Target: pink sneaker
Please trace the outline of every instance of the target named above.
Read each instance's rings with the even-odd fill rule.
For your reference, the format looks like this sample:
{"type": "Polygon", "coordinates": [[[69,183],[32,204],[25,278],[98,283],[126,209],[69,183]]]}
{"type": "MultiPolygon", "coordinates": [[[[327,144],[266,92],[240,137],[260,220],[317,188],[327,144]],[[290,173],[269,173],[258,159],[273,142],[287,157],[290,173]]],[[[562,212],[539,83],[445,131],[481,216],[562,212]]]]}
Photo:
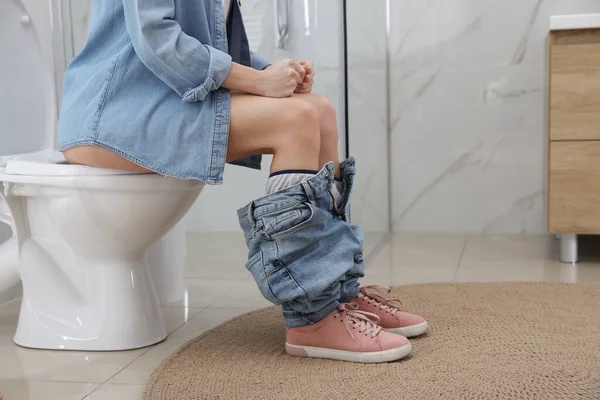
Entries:
{"type": "Polygon", "coordinates": [[[397,299],[388,299],[375,292],[386,292],[387,295],[391,292],[391,288],[386,286],[367,286],[362,288],[360,294],[351,302],[358,305],[360,311],[376,314],[380,319],[380,326],[389,332],[407,337],[414,337],[424,334],[428,328],[428,323],[423,317],[405,312],[401,311],[403,304],[401,300],[397,299]]]}
{"type": "Polygon", "coordinates": [[[380,363],[398,360],[407,356],[411,351],[411,343],[404,337],[387,332],[377,325],[379,318],[375,314],[359,311],[357,304],[343,304],[317,324],[294,328],[288,328],[286,335],[286,352],[292,356],[323,358],[363,363],[380,363]]]}

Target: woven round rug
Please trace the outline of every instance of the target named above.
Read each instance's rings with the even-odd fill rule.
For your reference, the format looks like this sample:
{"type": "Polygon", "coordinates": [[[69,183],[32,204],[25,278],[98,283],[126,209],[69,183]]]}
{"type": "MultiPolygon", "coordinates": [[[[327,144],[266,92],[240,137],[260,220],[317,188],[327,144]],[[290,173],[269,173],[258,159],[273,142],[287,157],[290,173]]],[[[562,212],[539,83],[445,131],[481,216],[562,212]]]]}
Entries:
{"type": "Polygon", "coordinates": [[[278,308],[272,307],[240,316],[190,341],[164,361],[153,373],[148,382],[143,396],[143,400],[250,399],[276,400],[281,399],[408,399],[412,400],[529,399],[559,400],[600,399],[600,285],[584,285],[541,283],[467,283],[463,284],[433,284],[395,287],[393,295],[403,299],[407,305],[406,310],[424,315],[431,324],[427,335],[412,340],[413,354],[400,362],[372,365],[291,357],[284,352],[284,325],[278,308]]]}

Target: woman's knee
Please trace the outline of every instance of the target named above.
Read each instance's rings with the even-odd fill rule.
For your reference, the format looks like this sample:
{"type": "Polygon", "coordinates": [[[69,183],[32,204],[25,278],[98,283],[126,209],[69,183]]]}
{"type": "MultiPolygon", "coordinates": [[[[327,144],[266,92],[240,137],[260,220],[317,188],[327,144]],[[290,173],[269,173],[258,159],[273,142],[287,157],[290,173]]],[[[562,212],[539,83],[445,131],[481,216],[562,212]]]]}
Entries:
{"type": "Polygon", "coordinates": [[[336,108],[334,106],[328,98],[324,96],[316,95],[312,95],[314,103],[318,111],[321,121],[329,122],[333,121],[335,123],[337,116],[336,108]]]}
{"type": "Polygon", "coordinates": [[[319,124],[320,120],[320,116],[318,108],[314,104],[294,98],[288,98],[286,114],[291,119],[290,123],[302,123],[297,126],[305,125],[307,128],[309,127],[313,128],[319,124]]]}
{"type": "Polygon", "coordinates": [[[298,146],[305,148],[314,148],[315,151],[319,151],[321,139],[320,140],[319,115],[318,110],[313,104],[291,98],[287,105],[288,108],[285,111],[285,124],[288,126],[283,130],[287,132],[284,142],[285,145],[298,146]]]}
{"type": "Polygon", "coordinates": [[[320,123],[320,129],[322,145],[330,145],[337,146],[339,139],[337,123],[337,116],[335,108],[327,97],[315,95],[314,99],[315,101],[316,107],[319,113],[320,123]]]}

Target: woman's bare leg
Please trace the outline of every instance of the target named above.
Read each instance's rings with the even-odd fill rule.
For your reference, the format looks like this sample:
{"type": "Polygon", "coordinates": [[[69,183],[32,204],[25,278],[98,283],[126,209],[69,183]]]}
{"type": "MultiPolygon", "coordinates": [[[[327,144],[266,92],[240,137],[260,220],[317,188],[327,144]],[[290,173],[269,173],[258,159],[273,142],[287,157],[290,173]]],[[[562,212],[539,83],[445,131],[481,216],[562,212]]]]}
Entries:
{"type": "Polygon", "coordinates": [[[306,94],[296,94],[294,96],[310,103],[315,106],[319,115],[319,123],[321,140],[321,144],[319,156],[319,165],[321,167],[328,162],[334,162],[336,176],[340,175],[339,164],[339,138],[337,122],[337,117],[335,108],[326,97],[311,93],[306,94]]]}
{"type": "Polygon", "coordinates": [[[137,172],[152,172],[104,148],[97,146],[79,146],[63,151],[63,155],[70,164],[74,164],[85,165],[100,168],[106,168],[137,172]]]}
{"type": "MultiPolygon", "coordinates": [[[[319,123],[320,117],[317,108],[309,102],[294,97],[286,98],[270,98],[244,94],[232,94],[229,142],[227,152],[227,162],[258,154],[274,154],[271,172],[289,169],[318,170],[322,165],[319,159],[321,140],[319,123]]],[[[139,172],[151,172],[146,169],[106,149],[96,146],[80,146],[62,152],[69,163],[139,172]]]]}
{"type": "Polygon", "coordinates": [[[229,140],[227,155],[227,162],[232,161],[256,154],[273,154],[274,158],[271,166],[271,172],[290,169],[318,170],[320,166],[319,159],[320,141],[319,115],[315,106],[296,97],[284,98],[270,98],[244,94],[232,94],[229,140]]]}

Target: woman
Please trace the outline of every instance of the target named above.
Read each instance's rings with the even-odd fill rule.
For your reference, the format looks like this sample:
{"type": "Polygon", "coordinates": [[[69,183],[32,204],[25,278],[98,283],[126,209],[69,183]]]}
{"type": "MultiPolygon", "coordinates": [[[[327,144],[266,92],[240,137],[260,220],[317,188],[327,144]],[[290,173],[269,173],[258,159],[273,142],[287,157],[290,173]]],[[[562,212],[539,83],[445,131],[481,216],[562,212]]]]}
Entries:
{"type": "Polygon", "coordinates": [[[94,0],[88,43],[67,69],[59,129],[59,146],[69,162],[99,167],[154,172],[183,179],[196,179],[211,184],[221,184],[225,162],[260,168],[260,154],[273,154],[266,196],[241,209],[238,214],[249,248],[248,268],[256,280],[263,295],[275,304],[281,304],[287,326],[286,349],[292,355],[369,362],[388,361],[404,357],[410,350],[410,342],[404,337],[424,333],[427,324],[423,318],[403,312],[371,288],[361,288],[357,280],[363,276],[362,251],[362,234],[359,228],[348,224],[345,217],[355,170],[353,158],[340,163],[338,157],[338,136],[335,111],[327,99],[311,93],[315,72],[311,61],[280,60],[272,65],[250,52],[238,4],[227,0],[94,0]]]}

